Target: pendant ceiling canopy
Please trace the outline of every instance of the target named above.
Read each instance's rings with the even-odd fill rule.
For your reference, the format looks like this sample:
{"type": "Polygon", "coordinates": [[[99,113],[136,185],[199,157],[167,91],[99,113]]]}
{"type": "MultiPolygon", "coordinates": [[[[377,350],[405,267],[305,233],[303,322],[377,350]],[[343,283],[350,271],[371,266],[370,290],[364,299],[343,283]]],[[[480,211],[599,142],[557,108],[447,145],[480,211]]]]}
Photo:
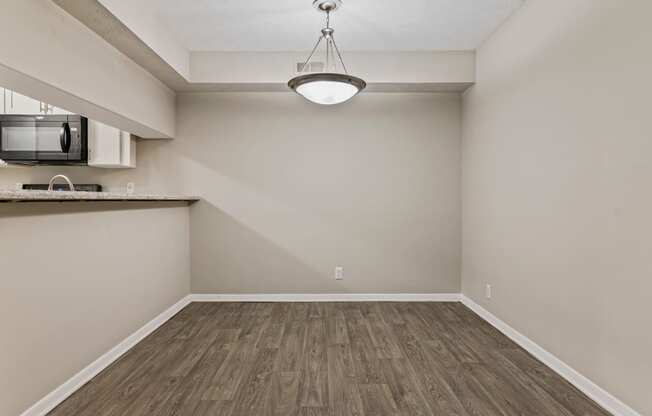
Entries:
{"type": "Polygon", "coordinates": [[[312,72],[299,75],[291,79],[287,84],[290,88],[311,102],[323,105],[332,105],[342,103],[352,98],[366,87],[365,81],[349,74],[333,35],[335,30],[330,27],[330,14],[340,8],[342,4],[341,0],[316,0],[312,3],[319,11],[326,14],[326,27],[321,30],[321,34],[316,44],[304,64],[299,68],[301,72],[305,72],[310,68],[309,64],[323,41],[325,45],[325,53],[324,72],[312,72]]]}

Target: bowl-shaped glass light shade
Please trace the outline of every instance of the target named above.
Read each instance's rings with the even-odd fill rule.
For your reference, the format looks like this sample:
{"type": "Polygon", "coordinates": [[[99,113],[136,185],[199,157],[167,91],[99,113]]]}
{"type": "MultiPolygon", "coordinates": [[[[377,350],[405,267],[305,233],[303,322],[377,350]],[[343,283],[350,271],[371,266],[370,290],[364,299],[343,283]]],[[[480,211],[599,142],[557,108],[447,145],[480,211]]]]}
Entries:
{"type": "Polygon", "coordinates": [[[297,87],[296,92],[298,93],[308,100],[315,103],[323,105],[332,105],[341,103],[347,101],[358,93],[358,89],[353,85],[336,81],[314,81],[312,82],[303,84],[297,87]]]}
{"type": "Polygon", "coordinates": [[[315,103],[323,105],[335,105],[349,100],[367,86],[362,79],[348,75],[333,73],[313,73],[296,77],[289,81],[288,86],[308,100],[315,103]]]}

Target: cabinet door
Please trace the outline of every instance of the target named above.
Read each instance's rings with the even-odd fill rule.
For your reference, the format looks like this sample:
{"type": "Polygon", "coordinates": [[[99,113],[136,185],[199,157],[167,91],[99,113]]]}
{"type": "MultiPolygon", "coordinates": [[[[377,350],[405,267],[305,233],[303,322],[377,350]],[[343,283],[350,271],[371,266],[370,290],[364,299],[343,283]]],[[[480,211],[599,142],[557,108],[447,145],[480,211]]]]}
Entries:
{"type": "Polygon", "coordinates": [[[5,114],[39,114],[41,111],[41,102],[30,97],[25,96],[14,91],[6,90],[5,97],[5,114]]]}
{"type": "Polygon", "coordinates": [[[0,87],[0,114],[4,114],[5,112],[5,89],[0,87]]]}
{"type": "Polygon", "coordinates": [[[136,168],[136,140],[129,132],[121,131],[121,163],[122,167],[129,168],[136,168]]]}
{"type": "Polygon", "coordinates": [[[121,167],[121,131],[118,129],[93,120],[88,120],[88,165],[99,167],[121,167]]]}

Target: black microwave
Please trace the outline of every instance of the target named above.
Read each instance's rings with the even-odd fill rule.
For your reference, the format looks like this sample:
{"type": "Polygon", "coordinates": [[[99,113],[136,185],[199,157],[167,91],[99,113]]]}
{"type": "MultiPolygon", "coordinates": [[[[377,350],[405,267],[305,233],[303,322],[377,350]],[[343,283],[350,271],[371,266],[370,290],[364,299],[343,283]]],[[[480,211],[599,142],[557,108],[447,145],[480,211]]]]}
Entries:
{"type": "Polygon", "coordinates": [[[85,117],[78,115],[0,115],[0,159],[8,163],[20,164],[63,165],[86,165],[88,161],[88,122],[85,117]]]}

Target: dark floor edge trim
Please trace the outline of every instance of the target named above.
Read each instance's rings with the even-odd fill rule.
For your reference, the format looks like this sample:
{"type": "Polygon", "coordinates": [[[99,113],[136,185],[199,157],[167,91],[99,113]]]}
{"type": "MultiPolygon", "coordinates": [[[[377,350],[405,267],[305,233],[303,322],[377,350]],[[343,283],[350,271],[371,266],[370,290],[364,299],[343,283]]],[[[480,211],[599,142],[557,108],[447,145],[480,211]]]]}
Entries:
{"type": "Polygon", "coordinates": [[[461,302],[509,338],[515,342],[558,374],[565,379],[606,410],[615,416],[642,416],[642,415],[578,372],[564,362],[506,323],[488,311],[468,297],[463,294],[461,296],[461,302]]]}

